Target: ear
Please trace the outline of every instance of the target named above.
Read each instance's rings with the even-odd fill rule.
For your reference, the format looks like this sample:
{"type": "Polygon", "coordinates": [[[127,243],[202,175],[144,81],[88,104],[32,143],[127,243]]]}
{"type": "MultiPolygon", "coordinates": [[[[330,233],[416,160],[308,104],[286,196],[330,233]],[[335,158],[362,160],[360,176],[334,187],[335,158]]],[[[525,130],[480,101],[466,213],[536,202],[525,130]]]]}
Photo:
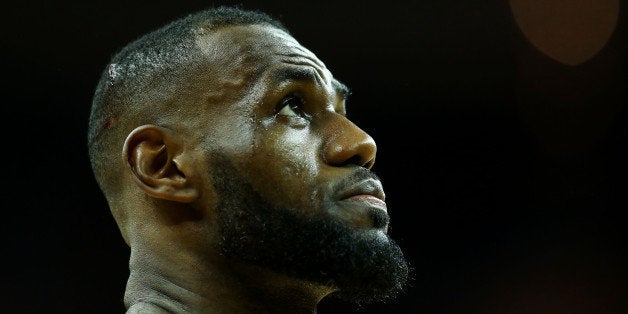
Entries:
{"type": "Polygon", "coordinates": [[[199,190],[193,186],[182,170],[179,164],[185,158],[181,143],[176,140],[171,131],[165,128],[153,125],[143,125],[133,130],[126,138],[123,149],[123,159],[129,167],[138,186],[149,195],[155,198],[185,203],[191,203],[199,197],[199,190]]]}

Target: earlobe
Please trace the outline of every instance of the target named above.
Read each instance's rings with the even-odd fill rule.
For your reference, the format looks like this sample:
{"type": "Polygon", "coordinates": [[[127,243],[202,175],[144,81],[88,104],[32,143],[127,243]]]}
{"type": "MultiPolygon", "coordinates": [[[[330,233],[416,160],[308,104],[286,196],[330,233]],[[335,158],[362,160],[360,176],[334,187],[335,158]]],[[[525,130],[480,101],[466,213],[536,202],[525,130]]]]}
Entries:
{"type": "Polygon", "coordinates": [[[139,187],[152,197],[172,201],[187,203],[195,201],[199,195],[198,191],[192,184],[178,163],[182,156],[183,152],[181,143],[177,142],[171,131],[165,128],[153,125],[143,125],[133,130],[126,138],[123,149],[123,157],[125,162],[130,168],[132,175],[139,187]]]}

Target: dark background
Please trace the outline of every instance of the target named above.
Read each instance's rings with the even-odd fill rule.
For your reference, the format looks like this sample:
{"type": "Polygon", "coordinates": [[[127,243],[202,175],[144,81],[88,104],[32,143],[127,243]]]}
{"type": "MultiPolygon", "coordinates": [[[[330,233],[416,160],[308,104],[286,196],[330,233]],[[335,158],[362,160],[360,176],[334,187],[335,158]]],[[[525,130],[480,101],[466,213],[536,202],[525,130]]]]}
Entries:
{"type": "Polygon", "coordinates": [[[379,143],[376,169],[385,186],[392,222],[391,234],[401,244],[416,271],[416,279],[406,293],[391,304],[370,306],[358,311],[339,301],[323,300],[318,313],[487,313],[491,314],[628,313],[628,224],[622,216],[627,204],[628,127],[626,106],[628,39],[626,2],[622,3],[616,30],[602,50],[587,62],[572,67],[553,60],[535,48],[518,28],[507,1],[468,1],[360,2],[293,1],[237,2],[186,1],[116,1],[75,1],[26,1],[3,8],[2,29],[3,149],[2,210],[4,222],[2,313],[122,313],[129,252],[120,235],[89,168],[86,146],[86,128],[91,97],[100,73],[112,54],[134,38],[194,11],[218,4],[242,4],[245,9],[260,9],[282,20],[302,44],[315,52],[354,93],[348,105],[349,115],[379,143]]]}

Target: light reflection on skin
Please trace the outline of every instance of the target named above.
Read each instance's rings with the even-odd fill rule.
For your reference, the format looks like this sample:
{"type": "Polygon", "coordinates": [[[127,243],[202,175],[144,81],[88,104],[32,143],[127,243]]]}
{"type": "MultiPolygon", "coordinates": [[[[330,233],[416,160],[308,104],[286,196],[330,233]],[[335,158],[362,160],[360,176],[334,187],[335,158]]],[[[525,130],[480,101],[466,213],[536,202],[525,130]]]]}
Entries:
{"type": "MultiPolygon", "coordinates": [[[[131,249],[129,282],[124,301],[128,307],[144,306],[146,295],[159,295],[155,303],[164,308],[193,308],[195,312],[240,313],[262,307],[273,313],[311,313],[321,299],[332,293],[351,302],[372,302],[388,300],[404,290],[410,269],[400,248],[387,234],[389,219],[382,185],[376,175],[371,172],[377,149],[374,139],[346,117],[345,103],[349,92],[313,53],[302,46],[286,32],[267,24],[247,24],[225,27],[209,32],[197,31],[193,47],[183,57],[187,63],[180,71],[160,71],[142,87],[161,97],[142,96],[146,107],[127,107],[126,124],[119,123],[106,133],[112,141],[124,139],[122,154],[123,200],[110,206],[131,249]],[[170,283],[165,292],[163,281],[170,283]]],[[[179,59],[182,53],[169,51],[179,59]]]]}

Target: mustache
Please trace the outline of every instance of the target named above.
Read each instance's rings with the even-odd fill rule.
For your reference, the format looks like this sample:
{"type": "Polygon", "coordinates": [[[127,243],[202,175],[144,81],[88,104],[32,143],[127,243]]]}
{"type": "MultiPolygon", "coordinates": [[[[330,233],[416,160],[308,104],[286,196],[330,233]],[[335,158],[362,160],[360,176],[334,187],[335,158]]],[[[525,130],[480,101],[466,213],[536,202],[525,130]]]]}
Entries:
{"type": "Polygon", "coordinates": [[[358,168],[348,176],[333,184],[332,187],[334,191],[343,191],[350,188],[357,183],[365,180],[372,179],[381,182],[379,176],[370,170],[365,168],[358,168]]]}

